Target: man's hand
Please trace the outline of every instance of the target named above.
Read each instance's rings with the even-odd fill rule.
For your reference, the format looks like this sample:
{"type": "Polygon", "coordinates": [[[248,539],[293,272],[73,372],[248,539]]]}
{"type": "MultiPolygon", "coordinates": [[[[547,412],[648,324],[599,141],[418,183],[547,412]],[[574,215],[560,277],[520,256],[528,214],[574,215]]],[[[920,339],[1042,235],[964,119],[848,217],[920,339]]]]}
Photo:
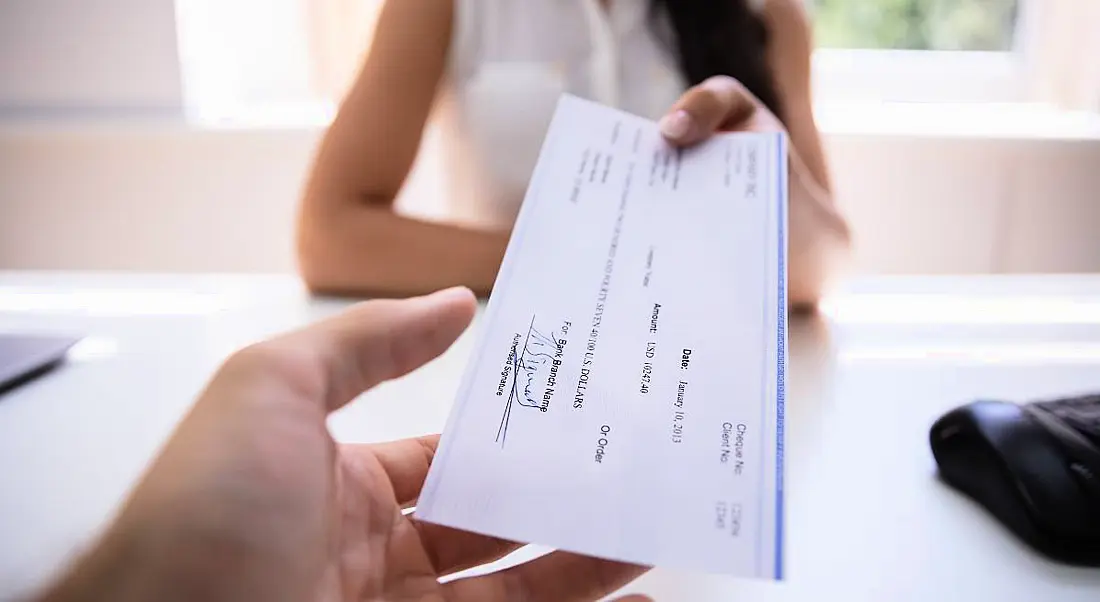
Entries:
{"type": "Polygon", "coordinates": [[[373,386],[412,371],[444,352],[467,327],[477,306],[469,290],[453,289],[430,296],[402,301],[370,301],[331,319],[240,351],[223,365],[146,475],[101,543],[44,600],[69,602],[77,600],[332,601],[536,601],[593,600],[614,591],[642,573],[643,568],[556,552],[497,573],[440,584],[439,577],[497,559],[517,548],[517,544],[419,522],[401,512],[416,501],[436,448],[437,436],[372,445],[335,444],[326,428],[326,416],[373,386]]]}

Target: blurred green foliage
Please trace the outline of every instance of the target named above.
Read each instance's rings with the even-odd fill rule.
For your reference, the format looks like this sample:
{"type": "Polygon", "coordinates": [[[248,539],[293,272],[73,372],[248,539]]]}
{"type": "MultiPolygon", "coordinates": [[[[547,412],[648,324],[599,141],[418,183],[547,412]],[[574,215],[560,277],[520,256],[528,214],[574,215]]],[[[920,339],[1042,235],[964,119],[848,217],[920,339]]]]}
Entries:
{"type": "Polygon", "coordinates": [[[923,50],[978,50],[991,51],[1010,50],[1013,45],[1018,0],[808,0],[813,10],[817,46],[831,48],[877,48],[923,50]]]}

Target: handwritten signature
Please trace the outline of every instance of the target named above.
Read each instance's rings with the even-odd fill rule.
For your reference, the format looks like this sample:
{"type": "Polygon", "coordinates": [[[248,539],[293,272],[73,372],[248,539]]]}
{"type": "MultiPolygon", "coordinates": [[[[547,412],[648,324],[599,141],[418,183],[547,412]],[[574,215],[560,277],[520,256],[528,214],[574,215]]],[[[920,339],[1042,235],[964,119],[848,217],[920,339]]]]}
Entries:
{"type": "Polygon", "coordinates": [[[537,392],[533,391],[534,381],[539,372],[553,361],[555,352],[560,350],[563,338],[552,333],[547,334],[535,328],[535,318],[533,315],[522,347],[511,358],[513,376],[510,390],[495,440],[503,446],[506,440],[513,405],[536,410],[545,410],[537,392]],[[521,379],[524,384],[520,391],[521,379]]]}
{"type": "Polygon", "coordinates": [[[514,359],[514,369],[518,371],[522,370],[527,380],[523,394],[519,400],[520,404],[529,407],[541,407],[532,390],[532,385],[535,375],[553,359],[553,353],[560,347],[560,339],[555,338],[553,334],[547,335],[531,327],[529,338],[521,353],[517,353],[514,359]]]}

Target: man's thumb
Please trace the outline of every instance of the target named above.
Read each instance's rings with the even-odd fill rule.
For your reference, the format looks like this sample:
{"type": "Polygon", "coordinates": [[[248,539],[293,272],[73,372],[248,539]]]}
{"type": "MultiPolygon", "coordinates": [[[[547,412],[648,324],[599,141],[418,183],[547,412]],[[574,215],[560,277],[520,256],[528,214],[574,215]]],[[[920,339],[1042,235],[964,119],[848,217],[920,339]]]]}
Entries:
{"type": "Polygon", "coordinates": [[[379,383],[405,375],[445,352],[469,325],[476,310],[476,298],[467,288],[458,287],[425,296],[402,300],[377,300],[360,303],[336,316],[288,336],[287,344],[300,345],[316,354],[325,379],[324,402],[328,411],[334,411],[379,383]]]}

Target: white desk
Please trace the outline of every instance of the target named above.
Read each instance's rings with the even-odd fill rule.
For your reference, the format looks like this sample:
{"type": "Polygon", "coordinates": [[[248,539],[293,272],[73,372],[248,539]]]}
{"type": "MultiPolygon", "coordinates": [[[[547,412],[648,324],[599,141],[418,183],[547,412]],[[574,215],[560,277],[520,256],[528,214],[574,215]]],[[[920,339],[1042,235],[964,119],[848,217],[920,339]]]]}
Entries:
{"type": "MultiPolygon", "coordinates": [[[[952,407],[979,397],[1016,399],[1100,389],[1100,278],[876,279],[855,282],[826,306],[831,318],[793,321],[788,415],[788,582],[783,585],[655,571],[630,587],[666,602],[699,600],[761,602],[797,600],[892,601],[1043,601],[1100,599],[1100,571],[1076,570],[1048,563],[1026,550],[973,504],[937,483],[926,437],[930,422],[952,407]]],[[[38,585],[101,527],[184,411],[217,362],[238,346],[340,309],[342,302],[310,300],[292,278],[13,273],[0,273],[0,331],[42,331],[86,334],[89,338],[74,350],[74,359],[58,371],[0,398],[0,600],[38,585]]],[[[441,359],[411,376],[380,388],[331,418],[332,431],[341,440],[375,441],[439,431],[473,340],[469,333],[441,359]]]]}

